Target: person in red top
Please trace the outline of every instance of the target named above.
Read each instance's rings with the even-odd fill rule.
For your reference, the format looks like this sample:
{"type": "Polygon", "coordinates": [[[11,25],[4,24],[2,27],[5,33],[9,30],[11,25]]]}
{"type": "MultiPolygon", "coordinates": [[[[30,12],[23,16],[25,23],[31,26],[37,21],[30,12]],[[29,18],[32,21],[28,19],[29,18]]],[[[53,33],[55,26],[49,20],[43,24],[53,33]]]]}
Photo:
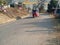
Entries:
{"type": "Polygon", "coordinates": [[[32,9],[32,12],[33,18],[36,17],[40,16],[39,15],[39,11],[38,13],[37,9],[32,9]]]}

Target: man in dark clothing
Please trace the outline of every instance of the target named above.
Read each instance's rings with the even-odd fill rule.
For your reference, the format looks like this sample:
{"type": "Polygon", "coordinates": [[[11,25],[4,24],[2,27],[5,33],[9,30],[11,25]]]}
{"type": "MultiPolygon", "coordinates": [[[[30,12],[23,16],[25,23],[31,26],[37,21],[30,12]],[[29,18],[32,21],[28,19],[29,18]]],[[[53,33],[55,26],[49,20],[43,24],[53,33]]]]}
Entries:
{"type": "Polygon", "coordinates": [[[36,11],[38,10],[32,10],[33,19],[36,15],[36,11]]]}

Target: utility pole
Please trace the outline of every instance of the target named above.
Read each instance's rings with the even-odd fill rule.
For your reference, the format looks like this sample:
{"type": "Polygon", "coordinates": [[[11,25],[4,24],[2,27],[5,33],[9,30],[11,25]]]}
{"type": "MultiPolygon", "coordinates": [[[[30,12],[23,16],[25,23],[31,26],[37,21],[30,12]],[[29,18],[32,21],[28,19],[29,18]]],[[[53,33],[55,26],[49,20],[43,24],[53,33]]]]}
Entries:
{"type": "Polygon", "coordinates": [[[55,12],[55,15],[58,8],[59,0],[58,1],[55,12]]]}

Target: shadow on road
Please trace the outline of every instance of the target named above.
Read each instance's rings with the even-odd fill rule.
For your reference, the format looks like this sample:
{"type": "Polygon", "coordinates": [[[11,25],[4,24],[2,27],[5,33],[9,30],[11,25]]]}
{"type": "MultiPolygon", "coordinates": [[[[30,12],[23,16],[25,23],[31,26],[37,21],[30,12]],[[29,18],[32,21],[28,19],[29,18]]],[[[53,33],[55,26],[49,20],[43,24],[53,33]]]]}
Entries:
{"type": "Polygon", "coordinates": [[[25,25],[33,25],[37,27],[50,29],[53,29],[54,25],[54,22],[49,18],[45,19],[42,19],[42,21],[40,20],[35,21],[37,22],[33,22],[22,24],[25,25]]]}
{"type": "Polygon", "coordinates": [[[60,45],[60,38],[53,38],[49,39],[45,42],[49,42],[48,43],[47,45],[60,45]]]}
{"type": "MultiPolygon", "coordinates": [[[[45,32],[45,33],[53,33],[53,32],[56,32],[56,30],[54,29],[54,22],[52,18],[46,18],[46,19],[42,19],[42,21],[41,20],[38,20],[34,22],[30,22],[30,23],[25,23],[23,25],[32,25],[40,29],[38,29],[37,30],[28,30],[24,32],[31,32],[31,33],[36,33],[36,32],[39,32],[39,33],[42,32],[43,33],[45,32]],[[41,28],[41,29],[40,28],[41,28]]],[[[33,27],[32,28],[33,28],[33,27]]]]}
{"type": "Polygon", "coordinates": [[[27,18],[23,18],[26,19],[30,19],[34,17],[25,17],[27,18]]]}

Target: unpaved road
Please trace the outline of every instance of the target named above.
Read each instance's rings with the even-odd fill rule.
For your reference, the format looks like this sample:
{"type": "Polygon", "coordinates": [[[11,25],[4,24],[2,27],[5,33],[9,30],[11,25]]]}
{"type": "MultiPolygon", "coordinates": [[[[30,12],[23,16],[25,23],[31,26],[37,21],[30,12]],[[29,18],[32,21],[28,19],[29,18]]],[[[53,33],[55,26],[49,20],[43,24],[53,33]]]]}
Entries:
{"type": "Polygon", "coordinates": [[[14,22],[9,23],[0,25],[0,45],[50,45],[48,44],[53,45],[57,44],[56,45],[59,43],[57,42],[58,43],[53,42],[57,40],[55,40],[56,38],[56,37],[54,33],[54,31],[55,31],[53,27],[54,27],[54,24],[52,18],[48,15],[40,15],[40,17],[35,18],[31,18],[21,19],[14,22]],[[54,39],[54,40],[53,41],[53,39],[54,39]],[[51,41],[51,42],[50,43],[50,41],[51,41]]]}

